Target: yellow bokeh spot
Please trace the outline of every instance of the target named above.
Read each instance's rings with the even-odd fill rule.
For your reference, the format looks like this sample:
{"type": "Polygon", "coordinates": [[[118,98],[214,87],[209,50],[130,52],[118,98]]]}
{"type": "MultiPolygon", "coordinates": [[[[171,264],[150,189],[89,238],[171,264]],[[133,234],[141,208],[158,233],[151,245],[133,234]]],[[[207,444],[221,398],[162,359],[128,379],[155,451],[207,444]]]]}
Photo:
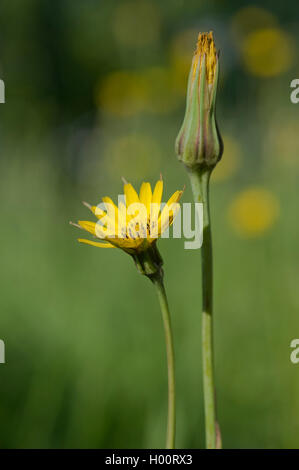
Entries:
{"type": "Polygon", "coordinates": [[[217,164],[215,168],[212,173],[212,182],[220,182],[228,179],[234,175],[238,169],[240,165],[240,159],[241,151],[239,143],[233,138],[226,135],[223,136],[224,148],[224,153],[221,160],[217,164]]]}
{"type": "Polygon", "coordinates": [[[272,28],[277,26],[277,20],[275,16],[270,12],[266,9],[255,6],[249,6],[239,10],[234,16],[232,20],[231,26],[233,34],[237,40],[241,39],[242,37],[246,36],[256,30],[267,28],[272,28]]]}
{"type": "Polygon", "coordinates": [[[277,28],[267,28],[254,31],[246,37],[242,45],[242,53],[244,65],[248,72],[255,76],[262,77],[271,77],[276,76],[285,72],[290,68],[293,62],[294,54],[294,44],[291,36],[290,36],[282,30],[277,28]]]}
{"type": "Polygon", "coordinates": [[[146,106],[148,99],[148,94],[147,85],[143,77],[136,73],[127,71],[120,71],[109,74],[103,81],[99,91],[96,95],[96,100],[99,107],[108,112],[117,116],[124,117],[131,116],[143,110],[146,106]]]}
{"type": "Polygon", "coordinates": [[[109,173],[111,177],[115,178],[115,174],[126,177],[128,174],[132,180],[138,180],[144,177],[144,175],[153,176],[159,173],[161,157],[161,150],[158,142],[146,135],[138,134],[130,134],[119,138],[114,138],[107,144],[104,153],[104,160],[105,170],[109,173]]]}
{"type": "Polygon", "coordinates": [[[142,112],[157,113],[166,113],[171,111],[180,105],[175,87],[171,70],[164,67],[150,67],[138,72],[128,71],[124,71],[114,72],[105,77],[96,93],[96,99],[98,107],[109,113],[119,117],[129,117],[142,112]]]}
{"type": "Polygon", "coordinates": [[[246,238],[257,237],[262,235],[272,227],[278,216],[279,212],[279,202],[273,193],[266,189],[258,187],[253,187],[242,191],[230,205],[228,214],[230,223],[235,232],[240,236],[246,238]]]}
{"type": "Polygon", "coordinates": [[[161,19],[157,5],[147,0],[132,0],[130,1],[122,1],[119,6],[116,7],[112,23],[112,28],[117,42],[121,45],[138,48],[149,45],[159,40],[161,19]]]}

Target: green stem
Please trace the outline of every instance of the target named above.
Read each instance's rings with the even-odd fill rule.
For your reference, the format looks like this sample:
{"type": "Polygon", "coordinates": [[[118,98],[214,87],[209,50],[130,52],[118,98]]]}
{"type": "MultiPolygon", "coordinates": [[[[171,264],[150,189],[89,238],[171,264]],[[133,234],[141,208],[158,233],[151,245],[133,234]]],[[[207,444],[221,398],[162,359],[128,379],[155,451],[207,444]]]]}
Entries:
{"type": "Polygon", "coordinates": [[[203,202],[203,242],[201,250],[202,264],[202,338],[203,372],[204,402],[205,415],[206,445],[207,449],[214,449],[220,446],[219,430],[217,433],[216,412],[215,392],[214,377],[213,340],[213,273],[212,244],[209,203],[209,182],[211,170],[199,171],[192,170],[189,173],[194,198],[195,202],[203,202]]]}
{"type": "Polygon", "coordinates": [[[175,420],[176,422],[175,413],[175,380],[174,357],[174,352],[172,332],[169,308],[165,289],[163,279],[163,274],[159,272],[151,278],[156,288],[161,310],[165,334],[167,358],[168,376],[168,419],[167,424],[166,447],[168,449],[174,449],[175,443],[175,420]]]}

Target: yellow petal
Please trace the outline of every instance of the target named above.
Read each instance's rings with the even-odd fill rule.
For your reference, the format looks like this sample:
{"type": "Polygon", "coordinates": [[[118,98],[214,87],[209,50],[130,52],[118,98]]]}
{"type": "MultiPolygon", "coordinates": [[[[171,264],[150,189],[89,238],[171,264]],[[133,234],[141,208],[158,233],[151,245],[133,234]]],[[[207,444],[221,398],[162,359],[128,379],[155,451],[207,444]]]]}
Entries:
{"type": "Polygon", "coordinates": [[[159,215],[162,196],[163,190],[163,182],[164,181],[160,180],[156,183],[153,194],[152,199],[151,207],[150,224],[150,229],[151,233],[154,238],[158,236],[158,219],[159,215]]]}
{"type": "Polygon", "coordinates": [[[117,214],[118,210],[117,206],[116,206],[111,198],[106,196],[107,197],[103,197],[102,200],[105,204],[106,209],[107,211],[107,215],[113,219],[114,219],[114,214],[117,214]]]}
{"type": "Polygon", "coordinates": [[[171,205],[173,203],[179,202],[179,200],[180,200],[183,193],[183,191],[179,190],[175,192],[170,198],[167,203],[167,205],[171,205]]]}
{"type": "Polygon", "coordinates": [[[86,202],[83,202],[83,203],[88,209],[92,211],[95,216],[99,219],[100,219],[106,215],[105,211],[104,211],[100,208],[97,206],[92,206],[86,202]]]}
{"type": "MultiPolygon", "coordinates": [[[[163,209],[158,225],[159,228],[158,231],[160,237],[164,231],[170,226],[172,225],[173,221],[175,218],[180,209],[180,204],[178,203],[172,203],[172,204],[169,209],[164,211],[165,208],[163,209]]],[[[167,207],[169,206],[164,206],[167,207]]]]}
{"type": "Polygon", "coordinates": [[[78,221],[79,225],[85,230],[94,235],[96,235],[95,228],[96,230],[96,223],[87,221],[78,221]]]}
{"type": "Polygon", "coordinates": [[[163,209],[160,217],[159,218],[159,224],[158,222],[159,230],[159,237],[167,228],[167,227],[171,225],[180,208],[180,206],[178,203],[183,193],[183,191],[176,191],[171,197],[163,209]]]}
{"type": "Polygon", "coordinates": [[[104,211],[100,208],[97,206],[92,206],[92,208],[91,209],[97,218],[100,219],[106,215],[105,211],[104,211]]]}
{"type": "Polygon", "coordinates": [[[152,203],[161,205],[162,194],[163,192],[163,182],[164,181],[160,180],[156,183],[154,190],[152,198],[152,203]]]}
{"type": "Polygon", "coordinates": [[[121,201],[120,201],[118,209],[118,223],[117,230],[118,228],[117,234],[118,238],[126,238],[127,224],[127,215],[126,208],[125,204],[121,201]]]}
{"type": "Polygon", "coordinates": [[[87,221],[78,221],[79,224],[83,229],[96,236],[97,238],[104,239],[110,236],[111,237],[115,237],[116,235],[116,231],[115,227],[112,223],[106,227],[100,224],[100,220],[96,223],[87,221]]]}
{"type": "Polygon", "coordinates": [[[118,208],[114,203],[110,197],[103,197],[102,199],[105,204],[105,205],[107,212],[107,216],[109,219],[110,220],[106,222],[111,226],[117,228],[118,222],[118,208]]]}
{"type": "Polygon", "coordinates": [[[152,199],[152,192],[150,183],[146,182],[143,182],[140,189],[140,193],[139,197],[140,201],[146,208],[147,213],[147,217],[150,218],[150,207],[152,199]]]}
{"type": "Polygon", "coordinates": [[[126,223],[127,229],[127,233],[128,237],[132,239],[143,238],[147,238],[147,227],[148,221],[150,217],[150,209],[152,193],[151,191],[151,187],[149,183],[142,183],[140,190],[140,195],[137,202],[132,203],[131,205],[127,207],[127,219],[126,223]]]}
{"type": "Polygon", "coordinates": [[[126,205],[128,208],[131,204],[138,203],[140,202],[139,197],[136,191],[130,183],[128,183],[124,185],[124,191],[126,198],[126,205]]]}
{"type": "Polygon", "coordinates": [[[98,221],[95,228],[95,233],[97,237],[101,239],[114,238],[118,236],[117,232],[117,228],[115,226],[112,221],[105,226],[104,226],[98,221]]]}
{"type": "Polygon", "coordinates": [[[110,242],[115,246],[122,249],[136,249],[142,242],[142,240],[138,239],[137,240],[133,239],[112,238],[108,238],[109,242],[110,242]]]}
{"type": "Polygon", "coordinates": [[[105,248],[115,248],[115,246],[109,243],[103,242],[95,242],[90,240],[84,239],[78,239],[79,242],[82,243],[98,247],[105,248]]]}

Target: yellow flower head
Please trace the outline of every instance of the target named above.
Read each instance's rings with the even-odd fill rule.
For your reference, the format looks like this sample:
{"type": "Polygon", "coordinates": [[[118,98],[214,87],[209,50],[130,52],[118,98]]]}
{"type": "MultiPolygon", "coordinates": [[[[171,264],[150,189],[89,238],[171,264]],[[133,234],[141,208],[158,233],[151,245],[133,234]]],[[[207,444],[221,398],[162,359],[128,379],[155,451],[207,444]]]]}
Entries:
{"type": "Polygon", "coordinates": [[[120,200],[117,206],[109,197],[102,197],[103,202],[96,206],[92,206],[86,203],[84,203],[95,215],[98,219],[98,222],[83,221],[79,221],[77,226],[88,232],[101,241],[94,241],[86,239],[78,239],[79,242],[103,248],[111,248],[118,247],[130,254],[140,253],[147,250],[161,235],[172,223],[180,208],[179,201],[182,195],[183,191],[176,191],[168,201],[166,205],[162,208],[161,204],[163,188],[162,177],[156,184],[153,191],[149,182],[143,182],[140,188],[139,195],[131,184],[125,181],[124,188],[125,201],[120,200]]]}

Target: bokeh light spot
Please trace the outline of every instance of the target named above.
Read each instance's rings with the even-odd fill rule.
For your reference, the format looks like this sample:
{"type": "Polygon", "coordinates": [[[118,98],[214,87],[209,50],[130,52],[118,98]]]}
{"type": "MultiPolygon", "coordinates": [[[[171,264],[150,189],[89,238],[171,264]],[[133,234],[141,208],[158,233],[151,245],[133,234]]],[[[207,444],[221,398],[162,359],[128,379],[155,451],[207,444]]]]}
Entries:
{"type": "Polygon", "coordinates": [[[271,28],[276,27],[278,22],[276,17],[269,11],[263,8],[255,6],[249,6],[239,10],[234,16],[231,24],[232,32],[236,40],[240,40],[242,37],[246,36],[256,30],[267,28],[271,28]]]}
{"type": "Polygon", "coordinates": [[[251,187],[241,192],[230,205],[228,213],[230,223],[235,232],[240,236],[246,238],[257,237],[262,235],[272,227],[278,216],[279,212],[279,203],[275,195],[270,191],[264,188],[258,187],[251,187]]]}
{"type": "Polygon", "coordinates": [[[129,117],[137,114],[141,112],[158,113],[168,113],[180,105],[179,97],[174,82],[171,70],[165,67],[149,67],[138,72],[128,71],[121,71],[110,74],[102,81],[99,91],[95,93],[98,106],[107,112],[120,117],[129,117]]]}
{"type": "Polygon", "coordinates": [[[109,74],[103,81],[96,97],[97,103],[103,110],[120,117],[124,117],[131,116],[141,111],[145,108],[148,101],[148,93],[147,84],[143,77],[136,73],[128,71],[120,71],[109,74]]]}
{"type": "Polygon", "coordinates": [[[269,28],[255,31],[249,34],[244,41],[242,48],[243,59],[244,65],[248,72],[255,76],[262,77],[271,77],[276,76],[285,72],[289,69],[293,62],[294,52],[294,44],[292,38],[281,29],[269,28]]]}

